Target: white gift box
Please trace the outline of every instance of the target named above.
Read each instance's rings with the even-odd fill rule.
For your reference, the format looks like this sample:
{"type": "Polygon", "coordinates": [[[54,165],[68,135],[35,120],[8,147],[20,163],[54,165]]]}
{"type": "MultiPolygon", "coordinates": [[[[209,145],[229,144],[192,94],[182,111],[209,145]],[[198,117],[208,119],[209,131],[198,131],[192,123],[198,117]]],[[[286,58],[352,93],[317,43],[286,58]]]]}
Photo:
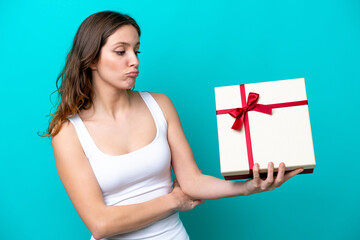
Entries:
{"type": "Polygon", "coordinates": [[[280,163],[284,161],[286,168],[286,172],[298,168],[304,168],[303,173],[311,173],[315,167],[315,160],[309,115],[305,84],[304,78],[239,85],[220,87],[215,87],[218,133],[221,173],[227,180],[236,179],[251,178],[253,165],[255,163],[260,164],[260,173],[266,174],[268,162],[273,162],[275,167],[275,173],[280,163]],[[239,123],[243,118],[240,130],[231,129],[236,119],[237,122],[235,128],[239,128],[239,123]],[[256,103],[250,104],[251,99],[255,98],[258,93],[258,99],[256,103]],[[251,110],[243,112],[247,108],[251,110]],[[251,95],[249,99],[249,92],[251,95]]]}

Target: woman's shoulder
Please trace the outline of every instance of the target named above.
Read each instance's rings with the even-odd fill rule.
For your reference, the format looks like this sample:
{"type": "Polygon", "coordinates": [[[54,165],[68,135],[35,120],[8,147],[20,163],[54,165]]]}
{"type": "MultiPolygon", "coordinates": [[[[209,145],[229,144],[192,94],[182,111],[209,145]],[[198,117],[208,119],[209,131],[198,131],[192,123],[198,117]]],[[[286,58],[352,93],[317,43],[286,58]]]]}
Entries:
{"type": "Polygon", "coordinates": [[[170,98],[166,95],[162,93],[154,92],[147,92],[158,102],[162,102],[160,103],[169,104],[167,103],[171,102],[170,98]]]}
{"type": "Polygon", "coordinates": [[[170,98],[166,95],[162,93],[154,92],[149,92],[149,94],[153,97],[160,107],[164,114],[166,119],[168,120],[169,118],[170,117],[176,113],[175,107],[174,106],[170,98]]]}
{"type": "Polygon", "coordinates": [[[168,96],[162,93],[154,92],[146,92],[149,93],[151,95],[160,106],[161,107],[169,107],[173,106],[172,102],[168,96]]]}
{"type": "Polygon", "coordinates": [[[75,128],[68,118],[66,118],[61,124],[60,128],[57,134],[51,138],[51,141],[53,145],[56,144],[61,144],[64,142],[69,142],[67,141],[76,139],[74,137],[76,132],[75,128]]]}

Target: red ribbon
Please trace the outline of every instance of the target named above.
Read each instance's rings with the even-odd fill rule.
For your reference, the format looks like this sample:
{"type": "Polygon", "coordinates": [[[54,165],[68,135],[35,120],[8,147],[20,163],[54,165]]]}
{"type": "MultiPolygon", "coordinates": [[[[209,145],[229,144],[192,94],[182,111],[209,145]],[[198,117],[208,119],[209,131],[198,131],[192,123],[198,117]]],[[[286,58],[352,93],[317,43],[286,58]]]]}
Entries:
{"type": "Polygon", "coordinates": [[[240,85],[240,92],[242,104],[242,108],[234,108],[230,109],[218,110],[216,112],[217,115],[224,114],[229,114],[236,119],[235,120],[231,128],[235,130],[240,131],[243,124],[244,124],[246,143],[247,144],[248,160],[250,173],[252,172],[253,166],[253,158],[251,142],[250,130],[248,118],[247,113],[249,111],[255,111],[271,115],[272,113],[272,109],[277,108],[290,107],[304,105],[308,104],[308,100],[289,102],[274,104],[259,104],[257,103],[259,99],[259,94],[250,92],[248,96],[247,102],[246,103],[245,88],[244,83],[240,85]]]}
{"type": "Polygon", "coordinates": [[[256,111],[267,114],[271,115],[272,111],[272,109],[270,105],[257,104],[257,102],[259,98],[259,94],[251,92],[250,92],[248,96],[248,100],[246,104],[241,108],[237,108],[221,110],[216,111],[217,115],[222,114],[229,114],[236,119],[232,127],[232,129],[240,131],[244,121],[246,113],[249,111],[256,111]]]}

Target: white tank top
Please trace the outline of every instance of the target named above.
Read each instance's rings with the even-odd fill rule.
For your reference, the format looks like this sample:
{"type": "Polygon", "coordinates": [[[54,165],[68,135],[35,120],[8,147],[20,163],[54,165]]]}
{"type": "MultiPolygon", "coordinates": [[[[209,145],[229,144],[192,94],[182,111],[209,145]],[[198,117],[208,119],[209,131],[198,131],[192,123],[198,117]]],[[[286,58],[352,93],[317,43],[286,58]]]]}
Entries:
{"type": "MultiPolygon", "coordinates": [[[[150,110],[156,125],[156,135],[152,142],[145,146],[139,149],[129,153],[117,156],[108,155],[102,152],[96,145],[78,114],[67,118],[73,123],[79,139],[85,153],[90,163],[101,189],[106,205],[111,206],[116,206],[133,204],[145,202],[160,196],[165,195],[172,191],[172,183],[170,166],[171,164],[171,156],[167,138],[167,123],[161,109],[153,97],[147,92],[138,92],[150,110]]],[[[107,239],[129,239],[166,240],[170,239],[179,240],[187,240],[189,237],[176,211],[169,216],[137,231],[114,236],[107,239]]],[[[90,240],[95,240],[92,236],[90,240]]]]}

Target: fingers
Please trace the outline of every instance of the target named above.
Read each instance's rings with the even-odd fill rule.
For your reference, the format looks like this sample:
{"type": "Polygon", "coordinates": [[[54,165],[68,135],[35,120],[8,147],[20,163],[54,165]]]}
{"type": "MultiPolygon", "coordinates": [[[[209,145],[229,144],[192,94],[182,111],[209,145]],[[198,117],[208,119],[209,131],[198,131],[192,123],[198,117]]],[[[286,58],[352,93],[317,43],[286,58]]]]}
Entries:
{"type": "Polygon", "coordinates": [[[280,187],[283,183],[287,181],[291,178],[300,173],[304,170],[303,168],[297,169],[296,169],[285,174],[285,164],[283,163],[281,163],[279,167],[278,175],[276,180],[274,184],[277,186],[275,187],[280,187]]]}
{"type": "Polygon", "coordinates": [[[253,178],[255,181],[259,181],[259,182],[261,181],[259,171],[259,164],[257,163],[255,163],[253,169],[253,178]]]}
{"type": "Polygon", "coordinates": [[[259,171],[259,164],[257,163],[255,163],[253,169],[253,178],[254,186],[255,188],[259,188],[261,183],[261,181],[259,171]]]}
{"type": "Polygon", "coordinates": [[[254,164],[253,171],[253,185],[254,189],[256,192],[260,191],[273,190],[272,186],[274,182],[274,164],[271,162],[269,162],[268,165],[268,170],[267,177],[265,181],[260,178],[259,168],[260,168],[259,164],[257,163],[254,164]]]}
{"type": "Polygon", "coordinates": [[[271,162],[269,162],[268,165],[268,170],[267,177],[264,184],[263,190],[266,190],[267,189],[273,184],[274,180],[274,164],[271,162]]]}
{"type": "Polygon", "coordinates": [[[283,162],[281,162],[278,169],[278,173],[276,179],[274,183],[274,187],[277,188],[275,187],[280,187],[284,181],[285,165],[283,162]]]}
{"type": "Polygon", "coordinates": [[[298,169],[296,169],[286,174],[285,174],[284,178],[284,182],[288,180],[294,176],[302,172],[303,172],[304,169],[302,168],[298,169]]]}
{"type": "Polygon", "coordinates": [[[204,203],[206,201],[204,200],[193,200],[193,208],[200,204],[204,203]]]}
{"type": "Polygon", "coordinates": [[[268,165],[268,170],[267,177],[265,181],[261,180],[259,170],[260,167],[258,163],[255,163],[253,169],[253,177],[255,185],[260,185],[263,190],[267,188],[273,184],[274,180],[274,164],[271,162],[269,162],[268,165]]]}
{"type": "Polygon", "coordinates": [[[254,193],[256,192],[260,192],[269,190],[273,190],[278,187],[279,187],[285,182],[294,176],[302,172],[304,170],[302,169],[297,169],[285,174],[285,165],[282,161],[279,165],[278,171],[277,174],[275,181],[274,178],[274,165],[271,161],[268,164],[267,178],[263,181],[260,177],[260,167],[258,163],[255,163],[253,169],[253,180],[248,183],[253,187],[249,188],[253,190],[250,191],[254,193]]]}

